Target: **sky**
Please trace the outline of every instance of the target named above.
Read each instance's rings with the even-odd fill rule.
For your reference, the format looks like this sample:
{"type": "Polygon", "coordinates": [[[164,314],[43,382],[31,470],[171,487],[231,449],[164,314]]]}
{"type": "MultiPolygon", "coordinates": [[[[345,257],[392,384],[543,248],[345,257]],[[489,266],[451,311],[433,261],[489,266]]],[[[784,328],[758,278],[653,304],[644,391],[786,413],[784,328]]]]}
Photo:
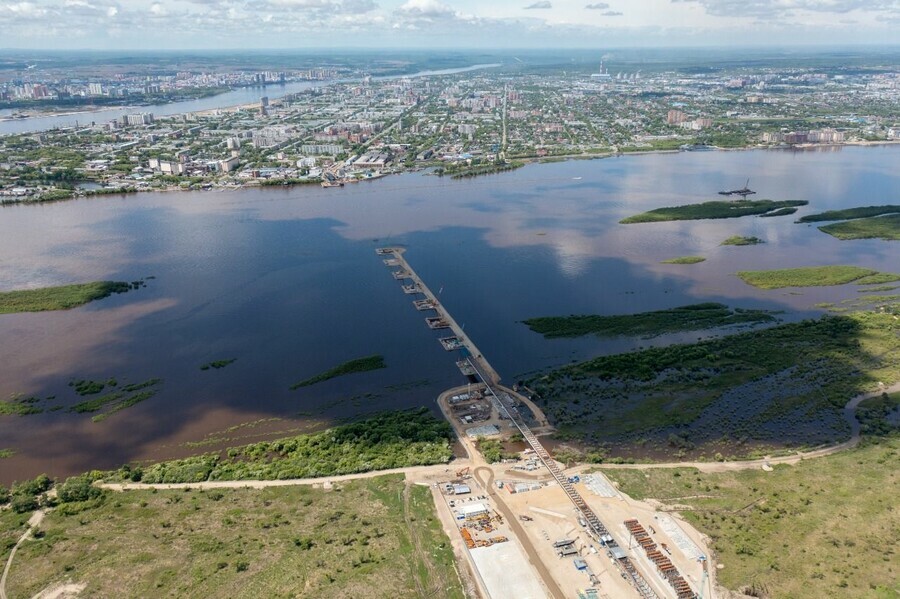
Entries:
{"type": "Polygon", "coordinates": [[[240,49],[315,48],[434,48],[438,49],[587,48],[649,46],[726,46],[900,44],[900,0],[608,0],[600,3],[592,0],[0,0],[0,48],[55,49],[240,49]]]}

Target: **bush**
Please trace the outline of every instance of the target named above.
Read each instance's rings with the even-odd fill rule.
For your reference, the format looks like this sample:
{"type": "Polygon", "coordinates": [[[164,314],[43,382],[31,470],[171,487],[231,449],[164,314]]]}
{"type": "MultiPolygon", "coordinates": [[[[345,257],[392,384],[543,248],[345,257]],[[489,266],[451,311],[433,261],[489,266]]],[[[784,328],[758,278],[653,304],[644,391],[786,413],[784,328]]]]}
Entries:
{"type": "Polygon", "coordinates": [[[68,478],[58,489],[58,498],[60,502],[67,503],[85,501],[96,498],[102,495],[102,490],[92,485],[91,479],[85,475],[68,478]]]}

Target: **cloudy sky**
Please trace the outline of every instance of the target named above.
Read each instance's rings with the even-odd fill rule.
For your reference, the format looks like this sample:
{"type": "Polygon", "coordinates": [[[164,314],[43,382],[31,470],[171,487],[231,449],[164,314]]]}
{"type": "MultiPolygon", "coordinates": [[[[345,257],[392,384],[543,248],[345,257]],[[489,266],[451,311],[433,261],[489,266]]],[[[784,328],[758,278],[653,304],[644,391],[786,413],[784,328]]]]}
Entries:
{"type": "Polygon", "coordinates": [[[101,49],[182,48],[392,48],[413,47],[456,48],[491,48],[736,45],[837,44],[898,44],[900,39],[900,0],[605,0],[361,0],[0,0],[0,48],[94,48],[101,49]]]}

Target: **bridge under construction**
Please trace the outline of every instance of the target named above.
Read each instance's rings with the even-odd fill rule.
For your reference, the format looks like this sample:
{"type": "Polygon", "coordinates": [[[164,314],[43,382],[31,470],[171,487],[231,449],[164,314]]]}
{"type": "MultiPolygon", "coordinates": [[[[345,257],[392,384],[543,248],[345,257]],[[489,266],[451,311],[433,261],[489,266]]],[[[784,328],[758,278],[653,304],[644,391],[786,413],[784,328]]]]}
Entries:
{"type": "MultiPolygon", "coordinates": [[[[659,594],[655,591],[627,553],[596,514],[587,504],[531,429],[510,394],[499,386],[499,376],[475,345],[404,258],[405,248],[390,247],[377,249],[376,253],[384,257],[384,262],[387,266],[400,268],[392,274],[399,280],[412,280],[413,284],[404,286],[404,291],[411,287],[426,298],[413,301],[417,310],[433,310],[438,315],[425,319],[430,328],[437,328],[431,324],[439,321],[442,328],[449,328],[455,336],[439,340],[446,349],[460,351],[463,355],[462,363],[468,363],[469,369],[460,369],[467,373],[472,373],[486,386],[486,392],[499,412],[514,424],[524,439],[574,505],[591,537],[608,551],[614,562],[642,599],[659,599],[659,594]]],[[[680,599],[693,599],[697,597],[682,575],[669,563],[667,568],[660,570],[671,587],[669,593],[680,599]]]]}

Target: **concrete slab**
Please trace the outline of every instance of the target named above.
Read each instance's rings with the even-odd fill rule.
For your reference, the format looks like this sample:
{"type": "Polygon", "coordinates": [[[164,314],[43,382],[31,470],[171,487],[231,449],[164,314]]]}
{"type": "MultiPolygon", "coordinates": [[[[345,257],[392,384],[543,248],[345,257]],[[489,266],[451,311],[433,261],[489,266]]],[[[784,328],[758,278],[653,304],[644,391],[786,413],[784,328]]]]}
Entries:
{"type": "Polygon", "coordinates": [[[489,594],[491,599],[504,599],[508,598],[523,599],[544,599],[548,597],[533,572],[523,552],[516,543],[506,542],[486,547],[471,549],[470,553],[480,576],[489,594]]]}

